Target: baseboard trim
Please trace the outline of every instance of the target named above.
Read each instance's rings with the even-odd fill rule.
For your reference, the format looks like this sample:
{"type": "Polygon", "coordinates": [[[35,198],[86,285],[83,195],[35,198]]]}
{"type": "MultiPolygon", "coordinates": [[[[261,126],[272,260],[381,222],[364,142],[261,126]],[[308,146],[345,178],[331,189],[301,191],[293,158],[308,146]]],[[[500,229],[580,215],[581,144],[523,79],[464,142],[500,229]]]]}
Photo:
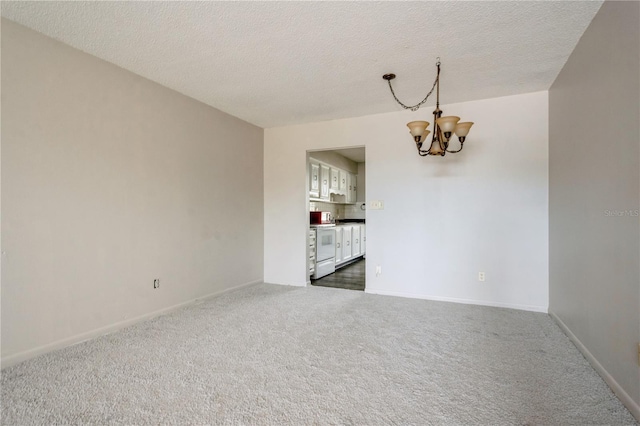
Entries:
{"type": "Polygon", "coordinates": [[[365,288],[365,293],[390,296],[429,300],[466,304],[495,307],[507,308],[534,312],[547,313],[549,308],[542,306],[513,304],[498,302],[476,300],[446,297],[434,296],[419,294],[378,290],[365,288]]]}
{"type": "Polygon", "coordinates": [[[284,286],[293,287],[304,287],[309,286],[311,282],[309,281],[307,281],[301,284],[284,283],[280,283],[264,281],[265,284],[274,285],[284,286]]]}
{"type": "Polygon", "coordinates": [[[262,280],[257,280],[238,285],[230,288],[218,291],[202,296],[174,305],[144,314],[133,318],[118,322],[86,332],[69,337],[41,346],[14,354],[0,358],[0,364],[2,369],[15,365],[19,363],[46,353],[61,349],[117,331],[136,323],[156,317],[204,300],[219,296],[223,294],[259,284],[263,282],[262,280]]]}
{"type": "Polygon", "coordinates": [[[591,353],[577,337],[573,333],[565,323],[553,312],[549,312],[550,316],[584,356],[591,365],[603,379],[634,417],[640,422],[640,405],[635,401],[628,394],[591,353]]]}

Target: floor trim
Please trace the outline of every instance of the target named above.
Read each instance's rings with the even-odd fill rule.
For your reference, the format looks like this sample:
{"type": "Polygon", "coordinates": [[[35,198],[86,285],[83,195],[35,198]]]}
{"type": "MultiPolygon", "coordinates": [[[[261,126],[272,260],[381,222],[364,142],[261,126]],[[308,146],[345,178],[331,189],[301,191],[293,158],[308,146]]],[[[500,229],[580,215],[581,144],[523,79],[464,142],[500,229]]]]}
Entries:
{"type": "Polygon", "coordinates": [[[409,293],[370,289],[365,286],[365,293],[400,297],[429,300],[449,302],[475,305],[506,308],[543,313],[548,313],[548,308],[544,306],[526,305],[512,304],[506,303],[457,298],[434,296],[419,294],[409,293]]]}
{"type": "Polygon", "coordinates": [[[567,336],[575,345],[587,360],[625,406],[638,421],[640,421],[640,405],[634,401],[611,375],[607,371],[569,328],[555,313],[549,311],[549,314],[567,336]]]}
{"type": "Polygon", "coordinates": [[[2,369],[15,365],[19,363],[46,353],[64,348],[114,332],[139,322],[168,313],[194,303],[230,292],[262,283],[262,280],[257,280],[238,285],[230,288],[218,291],[177,304],[122,321],[117,322],[103,327],[69,337],[41,346],[14,354],[6,356],[1,358],[0,363],[2,369]]]}

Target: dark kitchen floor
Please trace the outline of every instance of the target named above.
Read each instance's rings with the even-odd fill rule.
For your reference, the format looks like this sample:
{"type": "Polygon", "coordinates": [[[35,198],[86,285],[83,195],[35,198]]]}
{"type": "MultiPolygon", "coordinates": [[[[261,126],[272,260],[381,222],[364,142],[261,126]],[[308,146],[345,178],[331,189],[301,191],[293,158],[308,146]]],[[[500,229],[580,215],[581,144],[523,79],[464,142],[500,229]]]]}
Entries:
{"type": "Polygon", "coordinates": [[[311,284],[315,286],[320,286],[346,289],[364,291],[365,287],[365,270],[366,262],[364,258],[340,269],[335,272],[320,279],[311,281],[311,284]]]}

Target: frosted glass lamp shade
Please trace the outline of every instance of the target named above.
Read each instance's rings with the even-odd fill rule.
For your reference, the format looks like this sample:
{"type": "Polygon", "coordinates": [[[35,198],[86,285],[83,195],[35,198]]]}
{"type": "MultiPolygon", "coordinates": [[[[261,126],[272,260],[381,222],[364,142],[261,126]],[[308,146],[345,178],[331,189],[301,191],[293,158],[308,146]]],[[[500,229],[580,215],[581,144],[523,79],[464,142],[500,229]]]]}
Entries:
{"type": "Polygon", "coordinates": [[[432,142],[429,152],[432,155],[442,155],[444,151],[441,147],[440,144],[440,143],[437,139],[432,142]]]}
{"type": "Polygon", "coordinates": [[[444,116],[446,117],[441,117],[436,120],[437,124],[443,132],[450,133],[454,131],[456,127],[456,125],[460,119],[460,117],[454,116],[444,116]]]}
{"type": "Polygon", "coordinates": [[[430,134],[430,130],[425,130],[421,137],[420,142],[422,142],[426,141],[429,134],[430,134]]]}
{"type": "Polygon", "coordinates": [[[407,122],[407,127],[409,127],[411,135],[415,138],[423,135],[426,129],[429,125],[430,123],[426,121],[413,121],[408,123],[407,122]]]}
{"type": "Polygon", "coordinates": [[[458,122],[455,128],[455,134],[459,137],[466,137],[468,134],[471,127],[474,123],[472,122],[458,122]]]}

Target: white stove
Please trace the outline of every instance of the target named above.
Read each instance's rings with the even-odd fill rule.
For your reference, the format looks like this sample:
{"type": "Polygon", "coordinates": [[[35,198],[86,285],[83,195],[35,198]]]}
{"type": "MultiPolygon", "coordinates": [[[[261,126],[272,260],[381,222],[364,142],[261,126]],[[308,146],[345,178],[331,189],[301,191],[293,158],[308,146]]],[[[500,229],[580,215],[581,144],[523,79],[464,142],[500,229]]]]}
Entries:
{"type": "Polygon", "coordinates": [[[315,266],[312,278],[317,279],[335,272],[335,241],[336,235],[335,228],[335,224],[315,224],[311,226],[312,230],[315,229],[316,235],[315,266]]]}

